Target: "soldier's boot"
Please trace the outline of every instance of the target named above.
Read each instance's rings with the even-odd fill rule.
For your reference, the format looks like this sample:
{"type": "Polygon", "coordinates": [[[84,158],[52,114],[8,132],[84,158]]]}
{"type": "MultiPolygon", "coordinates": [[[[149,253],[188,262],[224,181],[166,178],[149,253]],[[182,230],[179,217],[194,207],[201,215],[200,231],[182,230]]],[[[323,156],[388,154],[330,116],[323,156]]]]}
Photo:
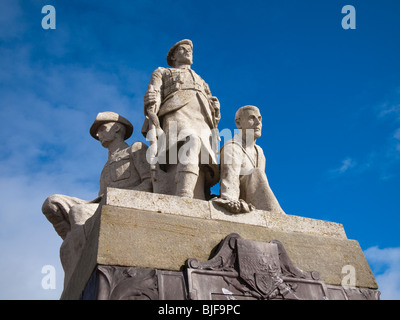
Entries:
{"type": "Polygon", "coordinates": [[[195,187],[198,179],[198,174],[191,172],[178,172],[177,176],[176,177],[176,195],[179,196],[184,197],[193,198],[194,194],[195,187]]]}

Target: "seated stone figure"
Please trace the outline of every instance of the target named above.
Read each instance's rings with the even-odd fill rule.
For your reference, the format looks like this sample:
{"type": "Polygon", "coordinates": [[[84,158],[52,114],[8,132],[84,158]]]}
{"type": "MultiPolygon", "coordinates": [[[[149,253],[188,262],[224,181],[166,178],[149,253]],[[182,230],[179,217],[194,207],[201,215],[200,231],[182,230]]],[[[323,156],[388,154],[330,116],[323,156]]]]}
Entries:
{"type": "Polygon", "coordinates": [[[245,213],[257,209],[274,212],[284,213],[269,185],[265,170],[266,161],[261,147],[256,144],[256,140],[261,136],[262,120],[259,109],[254,106],[244,106],[237,111],[235,117],[235,123],[240,133],[236,135],[232,139],[226,142],[220,151],[221,172],[220,193],[220,198],[214,200],[218,204],[233,213],[245,213]]]}
{"type": "Polygon", "coordinates": [[[108,159],[101,173],[100,180],[100,190],[97,198],[91,201],[86,201],[78,198],[65,195],[56,194],[49,197],[43,202],[42,212],[53,225],[56,231],[63,240],[60,250],[60,257],[65,273],[65,282],[67,281],[79,258],[89,232],[90,226],[84,224],[94,214],[101,203],[107,187],[111,187],[152,192],[152,186],[150,176],[150,167],[146,159],[147,146],[141,142],[135,142],[130,146],[124,141],[131,136],[134,127],[128,120],[114,112],[103,112],[98,114],[90,129],[91,136],[101,142],[102,146],[108,149],[108,159]]]}

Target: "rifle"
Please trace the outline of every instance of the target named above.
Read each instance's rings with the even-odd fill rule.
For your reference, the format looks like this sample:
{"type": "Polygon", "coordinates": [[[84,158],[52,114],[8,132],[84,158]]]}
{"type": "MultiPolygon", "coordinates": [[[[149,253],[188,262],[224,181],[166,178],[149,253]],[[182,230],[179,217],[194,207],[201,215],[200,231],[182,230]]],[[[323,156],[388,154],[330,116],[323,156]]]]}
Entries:
{"type": "MultiPolygon", "coordinates": [[[[147,137],[150,142],[150,163],[151,177],[153,182],[156,181],[156,159],[158,151],[158,146],[157,131],[161,130],[159,120],[157,114],[158,110],[157,106],[157,102],[153,102],[145,107],[146,111],[146,118],[149,124],[149,128],[148,132],[147,137]]],[[[148,92],[155,92],[153,85],[149,84],[148,87],[148,92]]]]}

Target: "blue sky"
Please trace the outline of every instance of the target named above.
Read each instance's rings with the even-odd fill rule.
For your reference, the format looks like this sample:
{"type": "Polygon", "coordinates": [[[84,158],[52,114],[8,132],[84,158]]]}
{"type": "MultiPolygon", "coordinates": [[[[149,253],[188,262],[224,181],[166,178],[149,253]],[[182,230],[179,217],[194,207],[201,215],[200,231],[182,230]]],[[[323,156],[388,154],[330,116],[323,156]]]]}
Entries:
{"type": "Polygon", "coordinates": [[[58,299],[62,290],[63,273],[59,260],[61,240],[41,212],[41,205],[47,196],[57,192],[90,200],[97,195],[100,172],[107,158],[107,151],[89,135],[89,127],[99,111],[115,111],[129,119],[136,129],[128,142],[145,141],[140,132],[144,118],[142,101],[152,71],[160,66],[166,67],[166,55],[170,47],[179,40],[189,38],[194,42],[194,70],[206,80],[213,94],[220,99],[222,118],[218,129],[234,129],[234,113],[241,105],[252,104],[258,106],[263,117],[263,133],[258,142],[267,157],[267,174],[272,187],[285,213],[342,223],[349,239],[358,240],[375,275],[384,299],[400,299],[400,169],[400,2],[395,0],[261,1],[175,1],[0,0],[0,98],[2,150],[0,154],[0,269],[0,299],[58,299]],[[42,268],[46,265],[56,266],[57,285],[55,290],[42,290],[42,268]],[[48,3],[56,8],[56,30],[43,30],[41,8],[48,3]],[[356,10],[356,30],[344,30],[341,25],[343,5],[352,4],[356,10]]]}

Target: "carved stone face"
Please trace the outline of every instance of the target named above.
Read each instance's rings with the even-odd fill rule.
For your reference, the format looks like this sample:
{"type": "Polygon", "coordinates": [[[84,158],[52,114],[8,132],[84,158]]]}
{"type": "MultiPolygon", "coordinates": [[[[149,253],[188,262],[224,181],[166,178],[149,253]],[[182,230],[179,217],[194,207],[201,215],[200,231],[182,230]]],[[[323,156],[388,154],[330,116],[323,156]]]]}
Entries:
{"type": "Polygon", "coordinates": [[[114,122],[108,122],[103,124],[98,128],[97,133],[98,134],[96,134],[103,147],[107,148],[116,138],[120,127],[119,127],[118,123],[114,122]]]}
{"type": "Polygon", "coordinates": [[[262,118],[260,113],[258,109],[249,108],[244,110],[240,118],[240,129],[245,132],[247,130],[254,130],[254,137],[258,139],[261,135],[262,123],[262,118]]]}
{"type": "Polygon", "coordinates": [[[191,46],[187,44],[182,44],[177,47],[174,52],[172,59],[173,60],[175,65],[183,64],[190,65],[193,63],[193,51],[191,46]]]}

